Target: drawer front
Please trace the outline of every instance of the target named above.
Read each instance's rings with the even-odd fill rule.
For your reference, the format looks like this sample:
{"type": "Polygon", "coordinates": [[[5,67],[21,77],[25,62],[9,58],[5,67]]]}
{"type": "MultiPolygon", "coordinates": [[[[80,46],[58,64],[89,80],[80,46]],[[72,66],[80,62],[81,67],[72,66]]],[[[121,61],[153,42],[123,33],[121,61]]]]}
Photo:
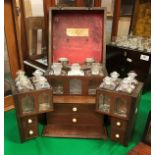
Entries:
{"type": "Polygon", "coordinates": [[[27,140],[25,139],[30,139],[38,136],[38,130],[37,126],[33,126],[31,127],[25,128],[23,132],[25,133],[23,133],[24,135],[24,139],[27,140]]]}
{"type": "Polygon", "coordinates": [[[38,120],[37,116],[30,116],[22,118],[21,117],[22,125],[24,128],[32,126],[37,126],[38,122],[38,120]]]}
{"type": "Polygon", "coordinates": [[[95,113],[85,114],[51,114],[53,113],[49,114],[51,113],[47,114],[47,123],[50,124],[62,124],[77,125],[101,125],[103,121],[102,120],[102,116],[99,116],[101,115],[95,113]]]}
{"type": "Polygon", "coordinates": [[[125,130],[127,126],[127,121],[116,118],[111,118],[111,124],[112,128],[116,128],[120,129],[125,130]]]}
{"type": "Polygon", "coordinates": [[[92,105],[88,104],[54,104],[54,112],[57,113],[87,113],[94,112],[95,110],[95,104],[90,104],[92,105]]]}
{"type": "Polygon", "coordinates": [[[112,127],[110,135],[110,139],[116,141],[120,143],[124,143],[125,135],[125,131],[119,130],[121,129],[113,128],[112,127]]]}

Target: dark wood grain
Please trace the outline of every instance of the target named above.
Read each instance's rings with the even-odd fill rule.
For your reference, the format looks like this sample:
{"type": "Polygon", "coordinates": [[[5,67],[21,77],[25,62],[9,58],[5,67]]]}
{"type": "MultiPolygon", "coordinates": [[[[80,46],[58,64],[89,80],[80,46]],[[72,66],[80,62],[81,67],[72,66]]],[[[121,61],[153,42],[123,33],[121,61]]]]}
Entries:
{"type": "Polygon", "coordinates": [[[93,96],[68,96],[70,95],[66,96],[58,96],[54,95],[53,98],[53,102],[54,104],[61,103],[65,103],[72,104],[76,103],[81,104],[95,104],[95,97],[93,96]]]}
{"type": "Polygon", "coordinates": [[[103,119],[102,121],[102,116],[98,114],[91,112],[83,114],[81,113],[76,114],[78,113],[72,114],[74,113],[62,114],[57,114],[57,112],[53,112],[55,113],[48,113],[47,116],[47,123],[50,124],[60,124],[60,125],[62,124],[75,125],[75,126],[80,125],[102,125],[103,119]],[[73,122],[73,119],[76,119],[77,121],[78,122],[73,122]]]}
{"type": "Polygon", "coordinates": [[[20,69],[21,66],[20,66],[18,50],[16,38],[16,34],[14,21],[12,5],[12,1],[10,0],[5,0],[4,3],[4,25],[6,41],[8,53],[8,55],[10,67],[11,70],[10,70],[13,80],[16,76],[16,72],[20,69]]]}
{"type": "MultiPolygon", "coordinates": [[[[111,120],[111,124],[110,139],[123,144],[125,146],[127,146],[132,134],[133,129],[137,112],[139,104],[141,94],[143,85],[143,83],[139,82],[139,83],[135,89],[131,94],[121,92],[117,92],[114,90],[109,90],[101,88],[97,89],[96,102],[96,111],[101,114],[109,116],[109,117],[111,120]],[[100,94],[102,94],[110,99],[109,104],[110,105],[109,112],[106,111],[106,112],[99,108],[99,98],[100,94]],[[123,115],[120,114],[115,111],[116,103],[117,105],[116,100],[118,98],[123,99],[125,102],[123,108],[127,109],[126,110],[126,113],[123,115]],[[116,124],[120,123],[119,124],[119,125],[116,124]]],[[[121,108],[123,107],[118,107],[121,108]]]]}
{"type": "Polygon", "coordinates": [[[89,104],[86,102],[88,104],[85,104],[85,103],[81,105],[82,104],[71,104],[73,103],[69,104],[63,104],[65,103],[58,104],[60,103],[54,104],[54,111],[57,113],[61,113],[62,115],[62,113],[66,114],[68,113],[72,114],[75,113],[73,114],[82,113],[92,112],[96,111],[94,110],[95,108],[95,104],[89,104]],[[77,110],[78,111],[74,111],[75,107],[77,110]]]}
{"type": "Polygon", "coordinates": [[[121,2],[121,0],[115,0],[114,9],[113,17],[112,28],[111,39],[112,41],[112,37],[113,37],[117,36],[119,23],[120,13],[121,8],[120,10],[121,2]]]}
{"type": "Polygon", "coordinates": [[[106,131],[104,127],[100,126],[94,126],[86,125],[76,126],[72,125],[74,126],[66,125],[54,125],[54,124],[52,125],[50,124],[48,125],[44,128],[43,135],[49,137],[60,137],[81,138],[93,138],[106,139],[107,137],[106,131]]]}

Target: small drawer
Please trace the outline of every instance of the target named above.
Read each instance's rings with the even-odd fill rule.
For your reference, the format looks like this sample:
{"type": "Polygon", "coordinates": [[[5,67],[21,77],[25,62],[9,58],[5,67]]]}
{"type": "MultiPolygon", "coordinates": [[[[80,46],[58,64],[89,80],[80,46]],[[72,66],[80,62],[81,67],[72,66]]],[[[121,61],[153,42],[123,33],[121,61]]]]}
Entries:
{"type": "Polygon", "coordinates": [[[95,104],[89,105],[91,104],[54,104],[54,112],[57,113],[87,113],[94,112],[95,110],[95,104]]]}
{"type": "Polygon", "coordinates": [[[27,140],[25,139],[30,139],[38,136],[38,130],[37,126],[32,126],[34,127],[29,127],[25,129],[24,129],[23,133],[24,131],[24,139],[27,140]]]}
{"type": "Polygon", "coordinates": [[[37,116],[27,116],[29,117],[25,117],[21,118],[22,124],[22,125],[24,128],[30,126],[34,126],[38,124],[38,120],[37,116]]]}
{"type": "Polygon", "coordinates": [[[125,136],[125,132],[121,130],[116,128],[112,128],[111,131],[110,135],[110,139],[116,141],[120,143],[124,143],[125,136]]]}
{"type": "Polygon", "coordinates": [[[100,124],[98,125],[102,124],[102,116],[99,116],[101,115],[95,113],[87,114],[54,114],[50,113],[52,114],[47,114],[47,123],[50,124],[62,124],[75,125],[73,124],[77,125],[75,124],[82,125],[96,125],[100,124]]]}
{"type": "Polygon", "coordinates": [[[125,129],[126,129],[127,125],[127,121],[116,118],[111,118],[111,124],[112,128],[125,129]]]}

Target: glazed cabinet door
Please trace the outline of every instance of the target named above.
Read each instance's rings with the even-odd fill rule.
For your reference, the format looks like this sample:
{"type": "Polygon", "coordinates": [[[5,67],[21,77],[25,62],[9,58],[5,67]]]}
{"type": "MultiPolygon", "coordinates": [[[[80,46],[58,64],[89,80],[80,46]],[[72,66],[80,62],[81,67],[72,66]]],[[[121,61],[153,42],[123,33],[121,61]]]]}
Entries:
{"type": "Polygon", "coordinates": [[[101,113],[106,114],[110,114],[111,112],[112,102],[112,98],[111,94],[107,92],[103,92],[97,91],[97,97],[96,101],[97,105],[96,110],[101,113]]]}
{"type": "Polygon", "coordinates": [[[123,94],[117,94],[119,93],[113,95],[113,104],[112,111],[113,115],[124,118],[127,118],[125,119],[129,118],[130,111],[131,105],[131,97],[123,94]]]}

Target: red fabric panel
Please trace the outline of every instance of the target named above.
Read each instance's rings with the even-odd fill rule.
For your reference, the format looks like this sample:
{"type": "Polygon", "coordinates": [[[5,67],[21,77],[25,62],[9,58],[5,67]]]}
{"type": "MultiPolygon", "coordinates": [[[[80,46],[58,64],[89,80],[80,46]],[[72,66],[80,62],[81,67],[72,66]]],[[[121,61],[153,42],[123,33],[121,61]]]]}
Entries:
{"type": "Polygon", "coordinates": [[[103,18],[103,12],[97,13],[98,12],[91,13],[87,11],[81,13],[73,12],[62,12],[64,11],[55,13],[54,12],[53,19],[53,62],[57,62],[60,57],[66,57],[70,60],[69,61],[70,64],[75,63],[83,63],[87,57],[93,57],[96,61],[97,62],[101,62],[102,60],[102,55],[104,51],[102,51],[103,37],[103,25],[104,27],[103,18]],[[66,31],[67,28],[88,28],[89,34],[89,36],[83,36],[85,37],[77,36],[67,36],[66,31]]]}

